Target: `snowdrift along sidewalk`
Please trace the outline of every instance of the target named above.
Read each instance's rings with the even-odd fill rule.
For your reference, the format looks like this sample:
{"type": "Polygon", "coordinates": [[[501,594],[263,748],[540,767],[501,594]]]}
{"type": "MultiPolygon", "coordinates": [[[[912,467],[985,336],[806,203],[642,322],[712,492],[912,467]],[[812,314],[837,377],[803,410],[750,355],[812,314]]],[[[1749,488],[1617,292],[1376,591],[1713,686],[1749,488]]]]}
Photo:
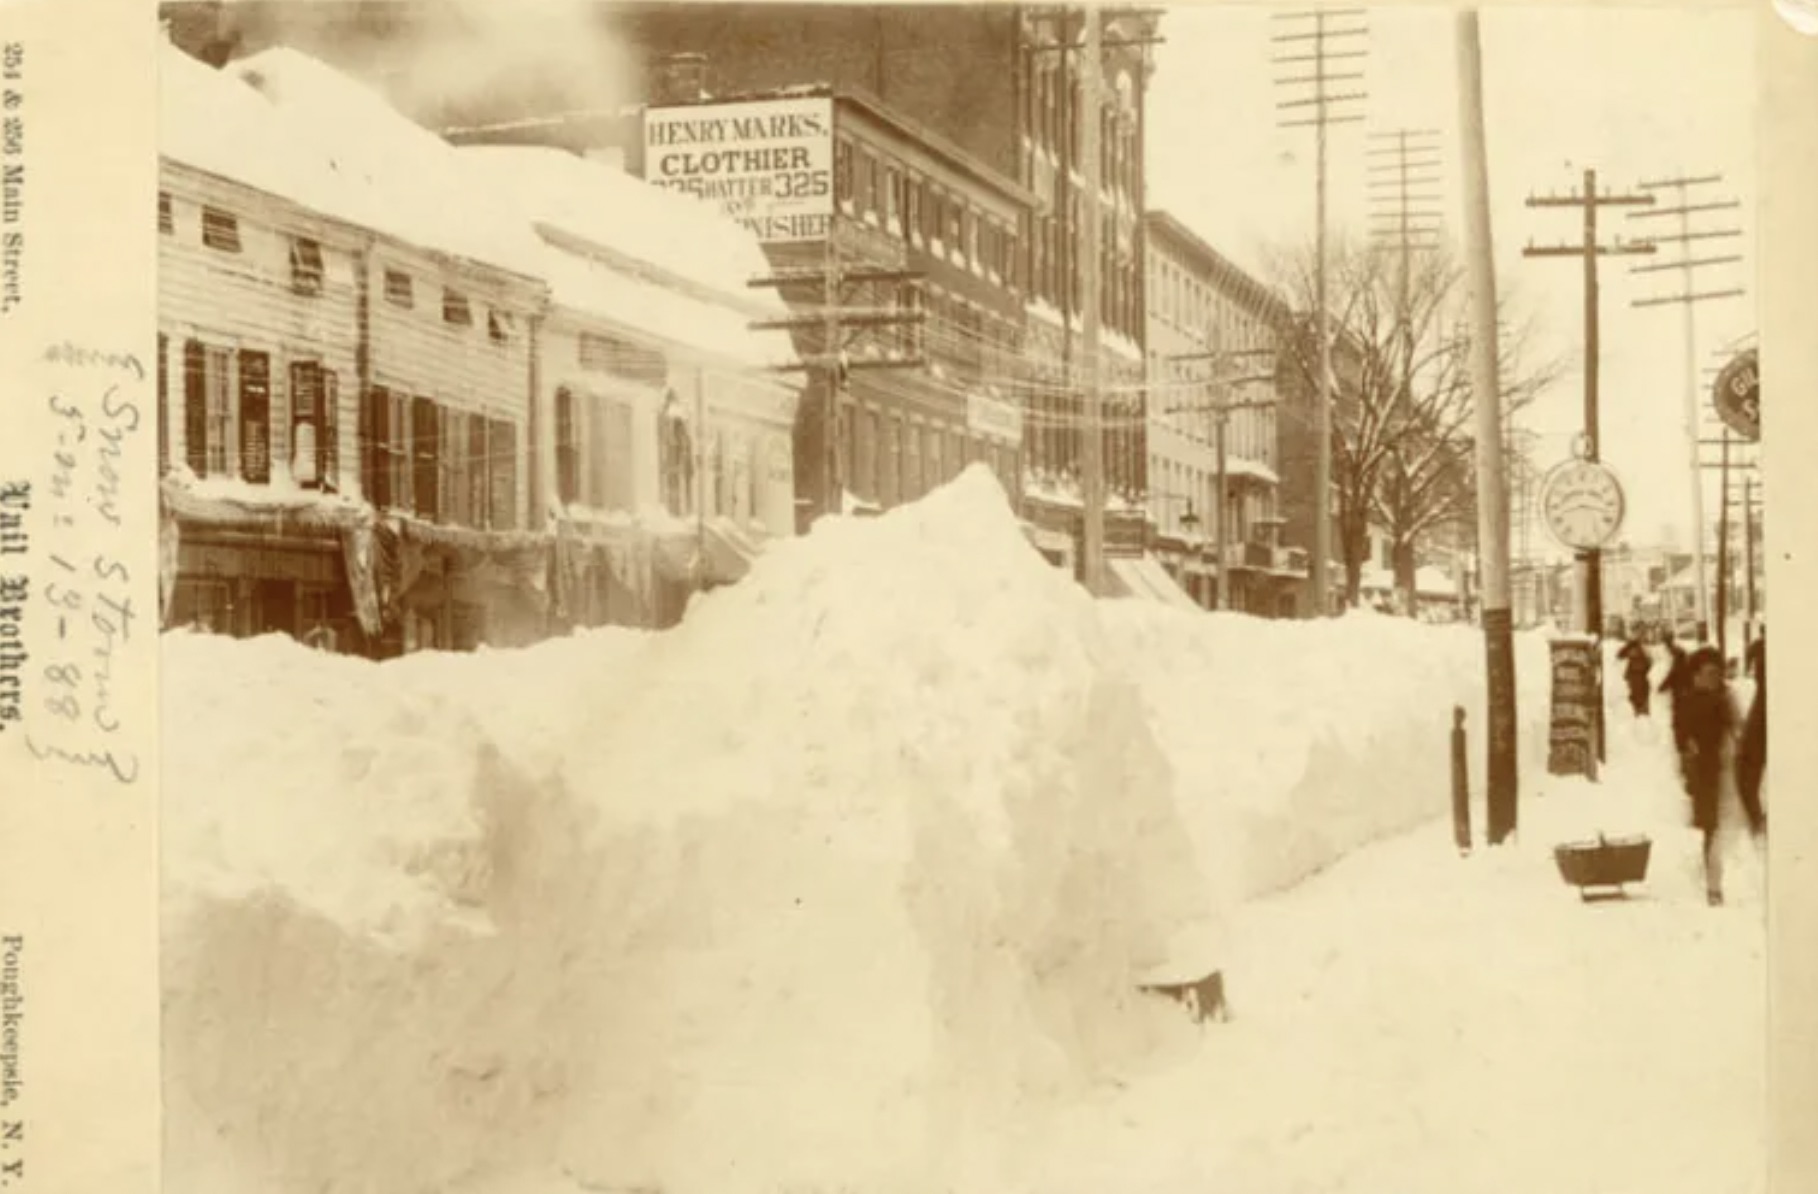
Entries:
{"type": "Polygon", "coordinates": [[[1132,992],[1133,979],[1229,912],[1229,899],[1290,881],[1377,834],[1446,809],[1445,732],[1451,702],[1481,700],[1476,638],[1404,624],[1274,627],[1093,602],[1028,549],[990,473],[976,468],[928,499],[875,520],[833,521],[761,559],[745,583],[698,603],[680,629],[659,636],[607,630],[523,651],[371,663],[310,653],[285,640],[167,639],[166,964],[168,1174],[186,1192],[502,1189],[516,1176],[565,1169],[594,1183],[696,1190],[1007,1188],[1014,1150],[1039,1147],[1048,1113],[1162,1059],[1187,1031],[1171,1011],[1132,992]]]}

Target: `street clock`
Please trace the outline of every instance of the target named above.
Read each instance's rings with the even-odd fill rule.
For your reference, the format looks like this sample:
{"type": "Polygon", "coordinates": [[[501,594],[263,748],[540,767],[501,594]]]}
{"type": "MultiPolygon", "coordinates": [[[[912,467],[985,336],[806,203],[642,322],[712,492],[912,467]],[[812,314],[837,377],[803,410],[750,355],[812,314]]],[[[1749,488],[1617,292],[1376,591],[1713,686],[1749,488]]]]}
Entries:
{"type": "Polygon", "coordinates": [[[1542,485],[1541,506],[1547,529],[1554,539],[1566,548],[1579,552],[1600,550],[1615,538],[1622,525],[1626,502],[1621,486],[1613,472],[1599,462],[1576,458],[1556,466],[1547,475],[1542,485]]]}

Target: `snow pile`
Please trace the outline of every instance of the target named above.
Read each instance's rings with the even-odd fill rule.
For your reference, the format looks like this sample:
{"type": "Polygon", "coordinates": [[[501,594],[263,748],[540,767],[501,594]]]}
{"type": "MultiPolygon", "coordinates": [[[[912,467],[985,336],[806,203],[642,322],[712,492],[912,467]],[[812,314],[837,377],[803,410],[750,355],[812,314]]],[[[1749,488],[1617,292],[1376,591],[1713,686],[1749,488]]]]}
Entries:
{"type": "MultiPolygon", "coordinates": [[[[1174,766],[1179,804],[1193,829],[1209,872],[1218,876],[1229,903],[1293,885],[1362,845],[1449,813],[1452,709],[1465,707],[1476,833],[1481,840],[1486,720],[1482,631],[1467,626],[1432,626],[1362,611],[1324,622],[1263,621],[1234,614],[1184,614],[1149,602],[1108,603],[1103,615],[1110,635],[1140,678],[1152,721],[1174,766]]],[[[1518,743],[1529,770],[1544,762],[1548,692],[1546,645],[1540,636],[1517,635],[1518,743]]]]}
{"type": "Polygon", "coordinates": [[[486,1183],[560,1164],[591,1184],[662,1184],[666,1190],[999,1188],[993,1149],[1078,1092],[1139,1073],[1186,1030],[1175,1013],[1132,989],[1178,934],[1207,917],[1206,886],[1172,808],[1169,769],[1097,623],[1096,605],[1027,548],[992,477],[981,467],[918,505],[872,520],[833,523],[764,555],[743,584],[697,604],[678,633],[603,632],[518,653],[377,665],[311,653],[277,639],[247,644],[176,635],[167,640],[170,722],[166,1006],[170,1174],[187,1191],[510,1188],[486,1183]]]}

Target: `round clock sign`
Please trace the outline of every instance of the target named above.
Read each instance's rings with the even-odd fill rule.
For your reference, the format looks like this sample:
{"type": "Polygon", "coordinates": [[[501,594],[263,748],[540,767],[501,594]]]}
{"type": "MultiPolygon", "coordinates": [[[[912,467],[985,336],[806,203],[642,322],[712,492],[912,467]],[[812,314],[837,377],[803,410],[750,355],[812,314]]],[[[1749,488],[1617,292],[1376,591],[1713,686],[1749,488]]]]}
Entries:
{"type": "Polygon", "coordinates": [[[1557,466],[1546,476],[1541,495],[1542,511],[1549,532],[1561,545],[1575,551],[1594,551],[1608,544],[1616,535],[1622,524],[1625,504],[1622,489],[1614,474],[1600,463],[1577,458],[1557,466]]]}

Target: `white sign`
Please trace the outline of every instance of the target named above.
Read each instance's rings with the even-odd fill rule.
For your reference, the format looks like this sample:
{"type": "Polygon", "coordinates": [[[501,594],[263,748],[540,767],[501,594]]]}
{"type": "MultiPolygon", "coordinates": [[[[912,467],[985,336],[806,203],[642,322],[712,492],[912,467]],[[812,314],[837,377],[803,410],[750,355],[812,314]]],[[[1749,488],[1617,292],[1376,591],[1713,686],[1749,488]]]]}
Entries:
{"type": "Polygon", "coordinates": [[[968,396],[967,420],[969,429],[977,434],[1004,440],[1011,444],[1020,444],[1022,437],[1022,415],[1020,410],[1009,404],[974,394],[968,396]]]}
{"type": "Polygon", "coordinates": [[[644,117],[644,178],[654,185],[691,194],[714,203],[767,244],[825,240],[833,214],[833,100],[822,97],[649,108],[644,117]]]}
{"type": "Polygon", "coordinates": [[[1625,504],[1622,489],[1614,474],[1600,463],[1581,459],[1561,463],[1548,473],[1543,483],[1541,499],[1543,513],[1548,530],[1561,545],[1575,551],[1592,551],[1600,549],[1612,540],[1622,525],[1625,504]]]}

